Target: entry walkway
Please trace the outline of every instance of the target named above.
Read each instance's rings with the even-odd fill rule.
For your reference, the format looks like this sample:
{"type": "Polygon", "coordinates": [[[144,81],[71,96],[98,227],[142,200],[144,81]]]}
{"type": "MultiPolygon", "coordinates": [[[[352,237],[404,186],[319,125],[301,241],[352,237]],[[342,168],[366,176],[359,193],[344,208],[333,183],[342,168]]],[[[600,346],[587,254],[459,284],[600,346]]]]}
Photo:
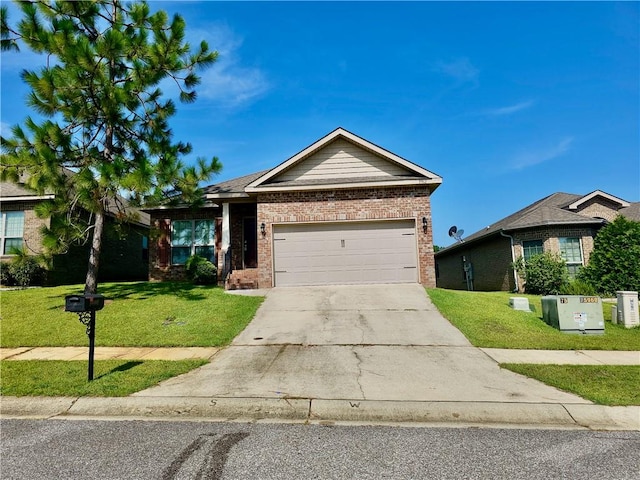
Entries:
{"type": "MultiPolygon", "coordinates": [[[[576,365],[640,365],[640,351],[564,350],[541,350],[480,348],[480,350],[498,363],[520,363],[543,364],[576,365]]],[[[196,359],[210,359],[221,349],[214,347],[95,347],[95,360],[119,359],[126,360],[173,360],[196,359]]],[[[20,347],[16,348],[0,348],[0,360],[86,360],[88,355],[88,347],[20,347]]]]}

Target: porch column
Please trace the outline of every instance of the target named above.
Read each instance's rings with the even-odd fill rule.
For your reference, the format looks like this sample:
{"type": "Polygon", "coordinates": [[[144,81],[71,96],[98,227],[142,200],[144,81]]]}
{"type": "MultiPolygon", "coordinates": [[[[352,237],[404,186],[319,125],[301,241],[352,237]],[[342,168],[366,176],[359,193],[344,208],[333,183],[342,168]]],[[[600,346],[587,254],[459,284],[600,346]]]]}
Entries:
{"type": "Polygon", "coordinates": [[[222,203],[222,243],[221,248],[224,253],[226,253],[230,245],[230,224],[229,203],[222,203]]]}

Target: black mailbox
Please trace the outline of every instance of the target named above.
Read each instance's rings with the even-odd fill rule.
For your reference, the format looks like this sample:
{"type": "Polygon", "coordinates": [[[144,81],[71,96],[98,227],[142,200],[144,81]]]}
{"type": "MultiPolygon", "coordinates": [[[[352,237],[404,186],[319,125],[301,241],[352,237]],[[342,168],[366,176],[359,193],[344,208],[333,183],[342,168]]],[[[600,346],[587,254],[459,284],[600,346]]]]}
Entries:
{"type": "Polygon", "coordinates": [[[69,295],[65,297],[65,311],[72,312],[87,312],[101,310],[104,306],[105,296],[98,294],[88,294],[84,295],[69,295]]]}

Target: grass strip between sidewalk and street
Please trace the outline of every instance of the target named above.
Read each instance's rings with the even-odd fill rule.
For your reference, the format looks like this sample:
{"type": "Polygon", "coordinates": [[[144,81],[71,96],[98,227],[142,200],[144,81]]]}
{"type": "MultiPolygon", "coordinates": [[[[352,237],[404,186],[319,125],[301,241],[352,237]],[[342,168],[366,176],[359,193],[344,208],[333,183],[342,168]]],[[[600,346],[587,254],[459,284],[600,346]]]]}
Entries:
{"type": "Polygon", "coordinates": [[[640,350],[640,326],[628,329],[623,326],[611,323],[611,304],[603,303],[603,317],[605,325],[605,333],[601,335],[590,335],[568,334],[548,325],[542,321],[541,296],[516,294],[505,292],[474,292],[439,289],[427,289],[428,294],[437,309],[477,347],[519,349],[580,350],[640,350]],[[527,297],[533,312],[515,311],[509,305],[509,298],[514,296],[527,297]]]}
{"type": "MultiPolygon", "coordinates": [[[[128,283],[104,283],[99,285],[99,293],[106,296],[104,309],[96,312],[96,346],[166,347],[195,346],[225,346],[245,328],[254,316],[265,297],[233,295],[216,286],[198,286],[183,282],[132,282],[128,283]]],[[[87,339],[84,326],[79,323],[77,314],[64,311],[65,295],[82,293],[83,285],[7,290],[1,292],[2,314],[0,321],[0,347],[73,346],[87,346],[87,339]]]]}
{"type": "Polygon", "coordinates": [[[509,370],[535,379],[562,390],[576,394],[597,404],[611,406],[621,406],[640,405],[640,391],[639,387],[640,371],[640,366],[582,365],[551,365],[506,363],[499,366],[509,370]]]}
{"type": "Polygon", "coordinates": [[[164,380],[184,373],[206,364],[206,360],[192,360],[169,361],[155,360],[100,360],[94,362],[94,381],[87,382],[88,361],[59,361],[43,360],[3,361],[0,365],[0,395],[5,396],[68,396],[77,397],[81,396],[114,397],[126,396],[153,386],[164,380]]]}

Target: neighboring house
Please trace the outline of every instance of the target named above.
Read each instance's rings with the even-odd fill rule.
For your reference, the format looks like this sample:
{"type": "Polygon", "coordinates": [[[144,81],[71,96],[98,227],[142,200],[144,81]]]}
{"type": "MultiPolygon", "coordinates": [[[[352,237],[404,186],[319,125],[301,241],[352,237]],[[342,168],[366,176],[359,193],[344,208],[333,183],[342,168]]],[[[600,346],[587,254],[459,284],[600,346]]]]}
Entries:
{"type": "Polygon", "coordinates": [[[640,202],[632,203],[598,190],[586,195],[555,193],[540,200],[436,253],[437,286],[442,288],[490,291],[511,291],[522,290],[523,280],[517,276],[511,265],[513,261],[522,256],[526,260],[545,251],[558,253],[566,262],[570,275],[574,277],[580,267],[587,264],[594,245],[594,238],[600,228],[620,214],[632,220],[640,221],[640,202]]]}
{"type": "Polygon", "coordinates": [[[157,236],[150,246],[150,280],[182,279],[186,259],[193,254],[200,254],[218,265],[219,281],[225,281],[227,288],[270,288],[276,286],[405,282],[416,282],[435,287],[435,276],[432,239],[430,196],[443,180],[439,176],[339,127],[274,168],[204,188],[204,206],[198,209],[169,207],[148,209],[157,236]]]}
{"type": "MultiPolygon", "coordinates": [[[[39,195],[18,184],[7,182],[0,182],[0,261],[10,261],[13,257],[11,253],[13,247],[24,248],[30,255],[43,253],[41,229],[50,226],[50,218],[41,219],[36,216],[35,209],[40,202],[53,198],[53,195],[39,195]]],[[[108,215],[106,225],[100,262],[99,281],[146,280],[148,275],[148,251],[149,215],[140,211],[137,222],[126,225],[120,234],[111,227],[115,222],[112,216],[108,215]]],[[[72,246],[67,253],[54,255],[51,262],[52,267],[47,276],[47,284],[60,284],[81,283],[85,281],[88,261],[88,246],[72,246]]]]}

